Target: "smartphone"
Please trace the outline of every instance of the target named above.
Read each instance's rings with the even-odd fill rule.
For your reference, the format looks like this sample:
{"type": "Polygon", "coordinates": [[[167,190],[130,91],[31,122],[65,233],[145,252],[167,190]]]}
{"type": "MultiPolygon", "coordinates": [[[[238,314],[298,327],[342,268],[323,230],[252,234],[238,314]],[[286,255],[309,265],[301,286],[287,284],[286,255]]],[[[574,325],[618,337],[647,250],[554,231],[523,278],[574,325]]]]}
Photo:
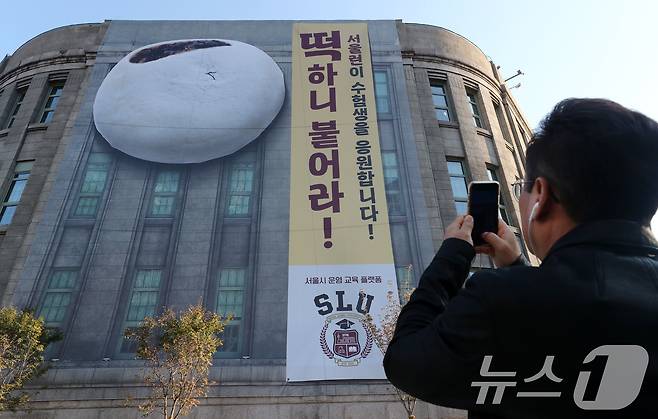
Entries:
{"type": "Polygon", "coordinates": [[[492,232],[497,233],[498,229],[499,207],[499,183],[495,181],[474,181],[469,184],[468,203],[468,212],[474,219],[474,227],[472,231],[472,237],[474,246],[485,244],[482,235],[485,232],[492,232]]]}

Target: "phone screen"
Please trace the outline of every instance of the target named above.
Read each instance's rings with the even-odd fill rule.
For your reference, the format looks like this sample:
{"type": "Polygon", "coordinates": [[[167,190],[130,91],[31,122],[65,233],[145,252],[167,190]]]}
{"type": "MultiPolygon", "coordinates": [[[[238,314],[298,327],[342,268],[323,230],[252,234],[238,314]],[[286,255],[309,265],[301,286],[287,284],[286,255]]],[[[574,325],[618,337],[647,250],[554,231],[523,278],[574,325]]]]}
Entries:
{"type": "Polygon", "coordinates": [[[497,232],[498,228],[499,200],[499,184],[496,182],[474,182],[469,185],[469,208],[468,212],[474,219],[474,227],[472,233],[472,238],[475,246],[480,245],[485,243],[481,237],[483,232],[497,232]]]}

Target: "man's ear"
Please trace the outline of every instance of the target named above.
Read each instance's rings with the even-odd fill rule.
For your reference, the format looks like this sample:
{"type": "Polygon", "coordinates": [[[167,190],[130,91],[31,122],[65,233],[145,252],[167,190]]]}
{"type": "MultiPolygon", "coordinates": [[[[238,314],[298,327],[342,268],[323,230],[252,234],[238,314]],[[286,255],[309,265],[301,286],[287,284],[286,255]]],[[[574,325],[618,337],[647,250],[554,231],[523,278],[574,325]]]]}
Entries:
{"type": "Polygon", "coordinates": [[[537,200],[537,208],[534,215],[535,220],[541,220],[547,218],[554,208],[555,203],[553,201],[551,197],[551,191],[549,183],[545,177],[537,177],[533,186],[533,191],[538,199],[537,200]]]}

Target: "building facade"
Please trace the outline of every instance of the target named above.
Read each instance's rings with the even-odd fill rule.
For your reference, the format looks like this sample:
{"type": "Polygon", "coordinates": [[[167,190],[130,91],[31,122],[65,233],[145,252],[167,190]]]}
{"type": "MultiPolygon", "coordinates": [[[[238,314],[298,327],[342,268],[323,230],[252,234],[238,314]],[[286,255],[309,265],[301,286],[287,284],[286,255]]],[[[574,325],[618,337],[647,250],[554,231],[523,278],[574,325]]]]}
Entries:
{"type": "MultiPolygon", "coordinates": [[[[286,383],[285,367],[287,311],[291,93],[291,21],[110,21],[57,28],[33,38],[0,63],[0,170],[3,202],[0,217],[0,295],[3,305],[34,308],[50,326],[62,329],[65,339],[48,349],[53,368],[36,382],[31,411],[13,414],[17,417],[60,418],[139,417],[136,409],[125,406],[125,399],[146,394],[139,384],[140,364],[122,333],[165,306],[179,310],[199,302],[218,313],[235,313],[211,373],[219,383],[190,417],[286,418],[291,417],[400,417],[404,413],[387,381],[356,380],[286,383]],[[97,90],[113,66],[134,49],[165,40],[192,39],[235,39],[261,48],[279,65],[285,78],[286,96],[279,115],[257,139],[233,155],[197,164],[160,164],[137,159],[112,148],[95,128],[92,109],[97,90]]],[[[531,130],[493,62],[472,42],[444,28],[393,21],[368,21],[381,148],[393,252],[400,291],[411,290],[441,242],[445,226],[466,209],[467,182],[474,180],[498,180],[501,185],[500,215],[520,236],[518,207],[509,184],[524,176],[524,154],[531,130]]],[[[417,418],[464,418],[464,411],[419,404],[417,418]]],[[[476,256],[473,270],[493,267],[488,257],[476,256]]]]}

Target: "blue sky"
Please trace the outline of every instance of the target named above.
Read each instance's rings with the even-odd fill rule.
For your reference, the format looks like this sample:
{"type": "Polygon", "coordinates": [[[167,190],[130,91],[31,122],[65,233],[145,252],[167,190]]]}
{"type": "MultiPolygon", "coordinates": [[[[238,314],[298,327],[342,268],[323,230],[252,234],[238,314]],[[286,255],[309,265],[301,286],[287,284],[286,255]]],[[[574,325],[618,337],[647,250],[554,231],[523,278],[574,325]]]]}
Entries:
{"type": "MultiPolygon", "coordinates": [[[[526,74],[515,79],[522,87],[512,90],[533,128],[556,102],[567,97],[606,97],[658,120],[658,54],[655,49],[658,38],[658,2],[647,0],[615,0],[492,1],[444,0],[440,1],[422,0],[340,0],[312,2],[308,0],[269,1],[265,0],[224,1],[220,0],[149,1],[145,0],[116,0],[103,2],[76,0],[60,0],[55,6],[52,1],[35,0],[28,2],[5,2],[0,18],[0,55],[11,53],[27,40],[51,28],[74,23],[97,22],[110,19],[392,19],[443,26],[469,38],[500,66],[506,78],[520,69],[526,74]]],[[[658,217],[654,221],[654,230],[658,232],[658,217]]]]}

